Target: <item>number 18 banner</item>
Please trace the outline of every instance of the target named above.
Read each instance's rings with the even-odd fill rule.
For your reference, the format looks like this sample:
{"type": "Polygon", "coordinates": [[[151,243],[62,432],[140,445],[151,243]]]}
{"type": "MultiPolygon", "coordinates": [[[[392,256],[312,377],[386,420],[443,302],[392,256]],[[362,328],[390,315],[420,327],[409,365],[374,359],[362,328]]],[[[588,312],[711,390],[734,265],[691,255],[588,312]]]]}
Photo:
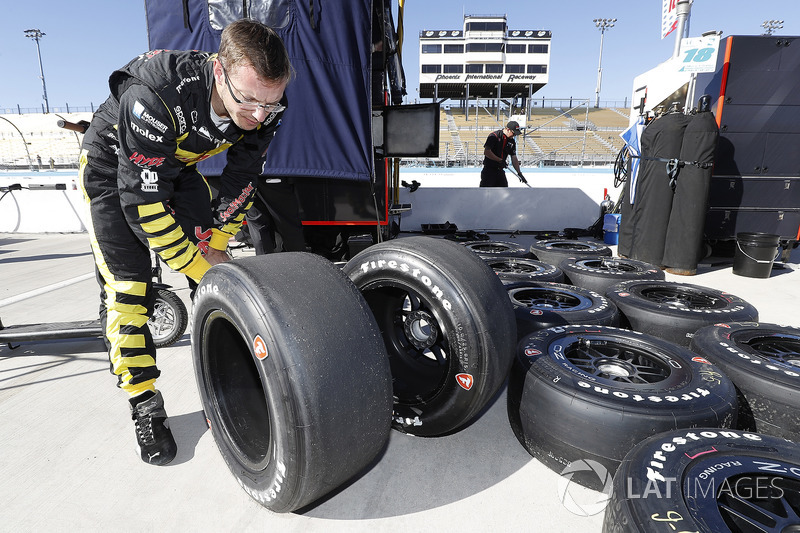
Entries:
{"type": "Polygon", "coordinates": [[[717,34],[700,37],[681,39],[679,62],[679,72],[714,72],[716,67],[720,38],[717,34]]]}

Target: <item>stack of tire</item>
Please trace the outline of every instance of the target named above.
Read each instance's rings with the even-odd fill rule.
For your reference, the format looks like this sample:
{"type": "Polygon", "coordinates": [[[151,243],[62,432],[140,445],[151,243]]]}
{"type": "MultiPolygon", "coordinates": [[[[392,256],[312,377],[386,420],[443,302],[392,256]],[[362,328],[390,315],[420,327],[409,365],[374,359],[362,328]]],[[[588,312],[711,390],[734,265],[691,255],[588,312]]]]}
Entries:
{"type": "Polygon", "coordinates": [[[377,244],[362,251],[340,268],[313,254],[295,252],[243,258],[215,266],[203,277],[196,292],[191,326],[195,372],[207,421],[222,456],[239,483],[250,496],[273,512],[290,512],[307,506],[360,473],[385,448],[391,429],[419,436],[433,437],[455,432],[471,422],[505,383],[513,358],[516,336],[513,312],[503,284],[483,260],[456,242],[428,237],[410,237],[377,244]]]}
{"type": "Polygon", "coordinates": [[[665,524],[677,530],[730,531],[787,531],[800,525],[800,449],[795,442],[800,442],[800,329],[759,323],[756,309],[735,295],[695,285],[666,282],[660,269],[636,260],[613,258],[598,245],[558,242],[533,244],[537,259],[556,264],[571,284],[605,294],[621,312],[622,329],[575,325],[552,327],[523,337],[509,379],[508,412],[514,434],[531,455],[571,480],[610,495],[603,531],[660,531],[665,524]],[[600,254],[580,253],[597,245],[600,254]]]}
{"type": "MultiPolygon", "coordinates": [[[[273,512],[290,512],[305,507],[354,478],[384,450],[391,429],[417,436],[435,437],[456,432],[473,421],[508,380],[508,417],[515,435],[529,453],[557,472],[571,471],[577,461],[591,462],[607,474],[603,478],[575,469],[572,479],[591,488],[611,490],[610,477],[617,471],[630,475],[648,455],[646,446],[663,445],[668,431],[681,431],[680,439],[704,439],[737,439],[750,445],[760,438],[780,454],[785,450],[761,434],[770,427],[797,432],[792,415],[767,412],[763,404],[782,394],[787,396],[786,407],[796,406],[797,382],[791,368],[799,362],[794,337],[762,327],[751,321],[696,333],[693,348],[646,333],[613,327],[621,317],[612,298],[624,299],[619,308],[630,314],[630,293],[647,300],[659,292],[636,284],[664,281],[635,279],[614,285],[613,298],[583,287],[533,279],[505,279],[522,263],[530,276],[532,255],[507,243],[483,245],[480,250],[441,238],[409,237],[371,246],[340,267],[309,253],[285,253],[239,259],[213,267],[196,290],[191,327],[195,371],[206,417],[219,449],[234,476],[249,495],[273,512]],[[767,348],[776,353],[760,367],[782,387],[771,398],[769,389],[731,382],[722,369],[725,355],[748,360],[730,346],[739,341],[750,346],[743,349],[753,361],[767,348]],[[539,322],[519,316],[543,305],[551,307],[552,314],[539,313],[539,322]],[[751,413],[738,416],[745,394],[751,413]],[[599,301],[607,302],[605,312],[598,313],[599,301]],[[511,272],[498,272],[498,260],[511,272]],[[554,302],[564,303],[560,316],[554,302]],[[517,325],[526,333],[518,340],[517,325]]],[[[613,257],[604,255],[558,261],[574,283],[589,269],[605,272],[586,276],[593,282],[617,282],[613,257]]],[[[609,521],[637,525],[635,502],[615,492],[609,521]]],[[[724,453],[742,453],[735,442],[716,447],[724,453]]],[[[623,320],[637,328],[646,322],[634,313],[623,320]]]]}

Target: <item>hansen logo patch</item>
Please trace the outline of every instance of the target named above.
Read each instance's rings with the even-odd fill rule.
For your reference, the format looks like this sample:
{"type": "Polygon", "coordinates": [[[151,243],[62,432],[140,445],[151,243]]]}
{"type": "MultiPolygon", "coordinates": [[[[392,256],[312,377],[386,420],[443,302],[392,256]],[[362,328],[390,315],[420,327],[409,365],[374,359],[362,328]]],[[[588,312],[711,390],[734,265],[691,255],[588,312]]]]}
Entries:
{"type": "Polygon", "coordinates": [[[253,341],[253,345],[254,353],[257,359],[261,360],[265,359],[268,355],[266,345],[264,341],[260,335],[256,335],[253,341]]]}
{"type": "Polygon", "coordinates": [[[468,391],[471,389],[474,383],[473,376],[467,373],[460,373],[455,376],[457,382],[459,386],[468,391]]]}

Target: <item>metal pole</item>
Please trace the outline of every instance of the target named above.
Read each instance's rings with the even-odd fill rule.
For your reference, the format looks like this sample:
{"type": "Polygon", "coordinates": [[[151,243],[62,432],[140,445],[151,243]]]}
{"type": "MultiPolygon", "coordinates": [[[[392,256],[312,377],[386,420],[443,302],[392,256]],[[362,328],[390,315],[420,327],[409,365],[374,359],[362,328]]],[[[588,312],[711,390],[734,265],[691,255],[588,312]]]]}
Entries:
{"type": "Polygon", "coordinates": [[[43,92],[43,98],[45,106],[45,112],[49,114],[49,105],[47,97],[46,87],[39,42],[40,38],[46,35],[38,29],[27,29],[29,30],[24,30],[25,36],[33,39],[36,43],[40,74],[40,78],[42,82],[43,92]]]}
{"type": "Polygon", "coordinates": [[[601,33],[600,48],[598,67],[598,72],[596,90],[595,108],[599,107],[602,76],[602,58],[604,39],[604,32],[608,29],[612,28],[617,20],[616,18],[608,19],[602,18],[604,19],[593,19],[593,21],[601,33]]]}
{"type": "Polygon", "coordinates": [[[676,7],[677,21],[675,41],[673,52],[673,58],[678,57],[680,53],[680,46],[682,39],[687,35],[689,17],[693,0],[678,0],[676,7]]]}

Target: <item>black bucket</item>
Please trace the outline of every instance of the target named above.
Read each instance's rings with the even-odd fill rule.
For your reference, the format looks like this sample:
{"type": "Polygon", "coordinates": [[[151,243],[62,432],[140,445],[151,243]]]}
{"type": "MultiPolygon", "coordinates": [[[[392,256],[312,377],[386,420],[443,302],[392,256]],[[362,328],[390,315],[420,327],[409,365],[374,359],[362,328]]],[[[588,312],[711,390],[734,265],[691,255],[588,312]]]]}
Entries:
{"type": "Polygon", "coordinates": [[[755,278],[769,278],[771,273],[774,259],[777,255],[780,236],[766,233],[737,233],[733,270],[733,274],[755,278]]]}

